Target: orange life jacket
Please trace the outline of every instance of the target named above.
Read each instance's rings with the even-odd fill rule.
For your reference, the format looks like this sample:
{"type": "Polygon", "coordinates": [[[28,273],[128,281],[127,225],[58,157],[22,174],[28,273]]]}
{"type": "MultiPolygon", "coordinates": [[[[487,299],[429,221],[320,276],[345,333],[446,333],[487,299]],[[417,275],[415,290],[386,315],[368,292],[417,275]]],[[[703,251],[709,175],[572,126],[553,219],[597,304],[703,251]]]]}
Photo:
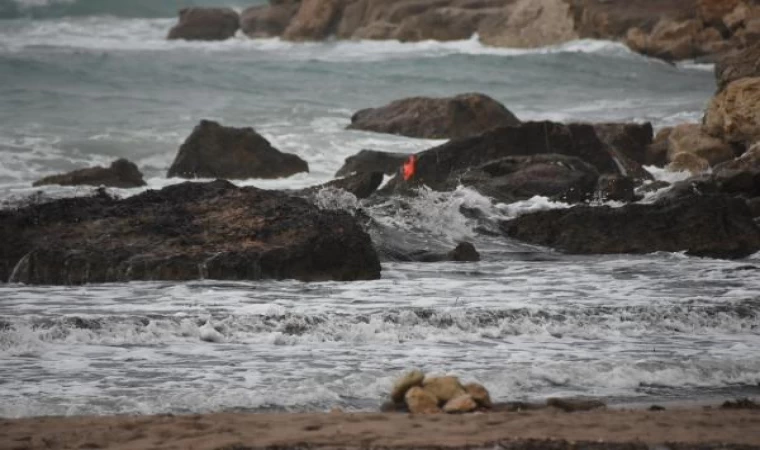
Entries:
{"type": "Polygon", "coordinates": [[[405,181],[409,181],[415,175],[417,158],[416,155],[410,155],[409,159],[404,163],[403,168],[403,176],[405,181]]]}

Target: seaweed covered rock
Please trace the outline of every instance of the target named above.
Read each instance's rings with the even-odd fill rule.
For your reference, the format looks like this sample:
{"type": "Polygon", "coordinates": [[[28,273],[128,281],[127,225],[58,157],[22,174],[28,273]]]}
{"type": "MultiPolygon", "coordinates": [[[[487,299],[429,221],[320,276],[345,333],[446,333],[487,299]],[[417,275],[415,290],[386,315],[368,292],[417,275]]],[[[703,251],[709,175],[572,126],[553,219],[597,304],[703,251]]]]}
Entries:
{"type": "Polygon", "coordinates": [[[142,174],[135,164],[125,159],[118,159],[112,163],[109,167],[96,166],[91,168],[79,169],[68,173],[49,176],[35,182],[33,186],[54,185],[59,185],[70,186],[81,185],[100,186],[122,188],[132,188],[144,186],[146,185],[142,174]]]}
{"type": "Polygon", "coordinates": [[[380,264],[369,237],[353,217],[345,212],[320,210],[306,200],[275,191],[262,190],[251,187],[239,188],[226,181],[219,180],[207,183],[185,183],[119,200],[105,195],[84,198],[64,199],[18,209],[0,211],[0,279],[30,284],[72,285],[86,283],[121,282],[136,280],[189,280],[205,278],[230,280],[295,279],[307,281],[374,279],[380,277],[380,264]]]}
{"type": "Polygon", "coordinates": [[[349,129],[379,132],[419,138],[438,139],[460,138],[478,134],[491,129],[503,126],[516,125],[521,122],[502,104],[483,94],[469,93],[446,98],[414,97],[395,101],[383,107],[363,109],[353,115],[349,129]]]}
{"type": "Polygon", "coordinates": [[[193,7],[189,8],[184,8],[179,11],[179,23],[171,29],[168,35],[169,40],[183,39],[184,40],[201,40],[205,41],[224,40],[233,37],[239,28],[239,23],[240,19],[238,13],[234,10],[230,8],[212,8],[193,7]]]}
{"type": "Polygon", "coordinates": [[[308,164],[296,155],[280,152],[252,128],[241,128],[225,127],[214,121],[202,120],[182,145],[167,174],[168,177],[241,179],[258,178],[270,179],[287,177],[297,173],[309,171],[308,164]]]}

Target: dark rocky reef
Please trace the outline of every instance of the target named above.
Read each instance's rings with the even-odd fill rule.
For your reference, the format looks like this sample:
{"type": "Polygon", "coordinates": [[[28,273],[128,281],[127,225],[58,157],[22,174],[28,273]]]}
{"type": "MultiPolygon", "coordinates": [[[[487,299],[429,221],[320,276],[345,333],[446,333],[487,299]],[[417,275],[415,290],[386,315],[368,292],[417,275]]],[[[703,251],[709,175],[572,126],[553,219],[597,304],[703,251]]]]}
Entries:
{"type": "Polygon", "coordinates": [[[144,186],[146,185],[142,174],[135,164],[125,159],[117,159],[108,168],[99,166],[77,170],[63,174],[49,176],[35,182],[33,186],[54,185],[74,186],[81,185],[100,186],[122,188],[132,188],[144,186]]]}
{"type": "Polygon", "coordinates": [[[0,279],[30,284],[74,285],[85,283],[120,282],[136,280],[190,280],[203,278],[229,280],[296,279],[305,281],[374,279],[380,277],[380,264],[370,238],[352,216],[346,213],[320,210],[307,201],[281,192],[261,190],[251,187],[239,188],[226,181],[218,180],[210,183],[185,183],[119,200],[103,194],[92,197],[67,199],[0,212],[0,279]]]}
{"type": "Polygon", "coordinates": [[[503,105],[491,98],[482,94],[470,93],[447,98],[414,97],[395,101],[383,107],[360,110],[353,115],[349,129],[379,132],[419,138],[442,139],[461,138],[478,134],[491,129],[504,126],[517,125],[521,122],[503,105]]]}
{"type": "Polygon", "coordinates": [[[641,204],[630,204],[619,208],[578,206],[569,209],[551,210],[527,214],[502,224],[502,231],[508,236],[525,242],[550,247],[570,254],[616,254],[623,253],[642,254],[660,251],[671,252],[685,251],[688,255],[724,258],[743,258],[760,250],[760,231],[754,222],[748,206],[743,200],[723,195],[691,196],[649,205],[641,204]]]}
{"type": "Polygon", "coordinates": [[[214,121],[202,120],[192,133],[181,146],[178,153],[167,174],[168,177],[242,179],[257,178],[270,179],[287,177],[297,173],[309,171],[308,164],[296,155],[281,152],[275,148],[252,128],[241,128],[225,127],[214,121]]]}
{"type": "Polygon", "coordinates": [[[237,12],[230,8],[209,8],[193,7],[191,8],[184,8],[179,11],[179,23],[172,28],[169,33],[167,38],[171,40],[181,39],[186,40],[199,40],[206,41],[225,40],[233,37],[239,28],[240,18],[237,12]]]}

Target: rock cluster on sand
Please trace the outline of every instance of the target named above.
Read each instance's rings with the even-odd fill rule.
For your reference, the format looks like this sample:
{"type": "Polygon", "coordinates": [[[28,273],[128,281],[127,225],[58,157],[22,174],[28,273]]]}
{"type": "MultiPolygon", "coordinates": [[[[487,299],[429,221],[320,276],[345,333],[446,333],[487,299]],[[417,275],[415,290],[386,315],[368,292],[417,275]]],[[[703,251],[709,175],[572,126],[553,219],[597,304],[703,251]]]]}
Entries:
{"type": "Polygon", "coordinates": [[[108,167],[97,166],[92,168],[79,169],[68,173],[49,176],[35,182],[32,186],[55,185],[61,185],[70,186],[81,185],[100,186],[120,188],[132,188],[144,186],[146,185],[142,174],[135,164],[125,159],[118,159],[108,167]]]}
{"type": "Polygon", "coordinates": [[[476,383],[462,384],[457,377],[449,376],[427,376],[419,370],[413,370],[400,377],[394,385],[390,395],[393,409],[406,409],[414,414],[431,414],[443,412],[451,414],[472,412],[478,410],[487,410],[493,407],[488,390],[481,385],[476,383]]]}

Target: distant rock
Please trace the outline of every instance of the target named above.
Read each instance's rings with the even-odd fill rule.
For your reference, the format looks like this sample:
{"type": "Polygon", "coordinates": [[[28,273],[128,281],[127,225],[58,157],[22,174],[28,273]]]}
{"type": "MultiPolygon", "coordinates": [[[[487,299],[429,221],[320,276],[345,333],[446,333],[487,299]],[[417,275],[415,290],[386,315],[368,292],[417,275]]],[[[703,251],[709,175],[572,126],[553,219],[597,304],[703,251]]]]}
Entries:
{"type": "Polygon", "coordinates": [[[240,23],[241,30],[248,36],[252,38],[259,38],[281,36],[298,10],[299,4],[294,2],[274,5],[262,5],[250,7],[241,12],[240,23]]]}
{"type": "Polygon", "coordinates": [[[494,128],[520,124],[519,120],[503,105],[489,97],[481,94],[463,94],[454,97],[442,98],[415,97],[395,101],[383,107],[360,110],[352,116],[349,129],[379,132],[419,138],[438,139],[460,138],[478,134],[494,128]]]}
{"type": "Polygon", "coordinates": [[[296,155],[283,153],[276,149],[252,128],[239,128],[225,127],[214,121],[202,120],[182,145],[167,174],[167,177],[240,179],[259,178],[267,179],[284,178],[302,172],[309,172],[308,164],[296,155]]]}
{"type": "Polygon", "coordinates": [[[219,180],[208,183],[184,183],[118,200],[105,195],[57,200],[24,208],[0,211],[0,280],[31,284],[72,285],[88,283],[124,282],[139,280],[163,280],[178,281],[202,279],[236,280],[291,279],[310,281],[376,279],[380,277],[380,264],[370,238],[354,217],[345,212],[321,210],[306,200],[275,191],[262,190],[251,187],[239,188],[226,181],[219,180]]]}
{"type": "Polygon", "coordinates": [[[668,19],[661,19],[649,34],[639,28],[633,28],[628,31],[626,38],[626,44],[634,51],[650,56],[667,60],[680,60],[694,58],[703,54],[698,37],[703,30],[703,25],[699,20],[693,19],[682,21],[676,21],[668,19]]]}
{"type": "Polygon", "coordinates": [[[344,165],[336,172],[336,177],[343,177],[355,173],[366,173],[381,172],[387,175],[393,175],[397,173],[404,162],[408,159],[409,155],[402,153],[393,153],[370,150],[361,150],[360,152],[345,159],[344,165]]]}
{"type": "Polygon", "coordinates": [[[760,100],[760,77],[753,77],[739,79],[728,84],[725,89],[715,96],[710,103],[705,115],[704,124],[706,132],[727,142],[748,146],[755,142],[760,141],[760,100]]]}
{"type": "Polygon", "coordinates": [[[301,0],[299,8],[293,19],[283,33],[283,38],[292,41],[299,41],[322,40],[333,34],[345,3],[341,0],[301,0]]]}
{"type": "Polygon", "coordinates": [[[239,28],[240,17],[236,11],[230,8],[210,8],[193,7],[189,8],[184,8],[179,11],[179,23],[171,29],[168,35],[169,40],[183,39],[184,40],[197,40],[208,41],[225,40],[233,37],[239,28]]]}
{"type": "Polygon", "coordinates": [[[715,75],[719,90],[723,90],[731,82],[745,78],[749,78],[760,77],[760,41],[754,45],[728,54],[719,59],[715,67],[715,75]]]}
{"type": "Polygon", "coordinates": [[[579,38],[569,4],[563,0],[518,0],[509,8],[504,10],[499,14],[495,14],[480,25],[478,32],[481,40],[484,44],[502,47],[531,48],[555,45],[574,40],[579,38]]]}
{"type": "Polygon", "coordinates": [[[754,222],[745,201],[724,195],[694,195],[689,197],[652,204],[630,204],[619,208],[580,206],[567,209],[543,211],[527,214],[502,224],[502,229],[506,236],[533,244],[547,246],[570,254],[640,254],[660,251],[669,252],[685,252],[690,255],[723,258],[742,258],[760,250],[760,231],[754,222]]]}
{"type": "Polygon", "coordinates": [[[71,186],[80,185],[101,186],[121,188],[133,188],[145,186],[146,184],[141,173],[135,164],[125,159],[118,159],[111,164],[108,168],[97,166],[92,168],[80,169],[64,174],[49,176],[35,182],[32,186],[55,185],[60,185],[71,186]]]}

